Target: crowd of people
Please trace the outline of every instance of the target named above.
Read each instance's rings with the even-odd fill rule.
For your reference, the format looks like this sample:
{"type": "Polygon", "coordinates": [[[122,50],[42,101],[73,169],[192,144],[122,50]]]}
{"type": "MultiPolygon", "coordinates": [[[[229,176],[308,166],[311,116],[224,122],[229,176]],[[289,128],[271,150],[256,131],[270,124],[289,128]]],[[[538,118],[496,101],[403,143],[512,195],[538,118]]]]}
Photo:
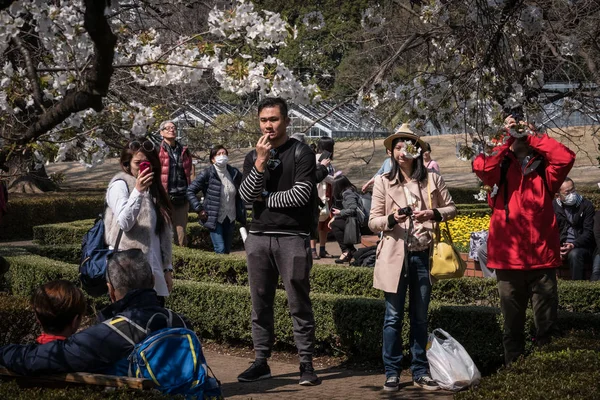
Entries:
{"type": "MultiPolygon", "coordinates": [[[[125,364],[135,344],[114,329],[116,319],[124,316],[144,327],[157,312],[170,316],[164,301],[173,288],[172,244],[186,245],[187,212],[192,209],[209,232],[216,253],[230,253],[236,221],[246,226],[245,203],[253,207],[245,244],[252,309],[250,317],[255,360],[237,379],[243,383],[272,377],[268,362],[274,343],[274,299],[279,277],[285,287],[299,359],[300,385],[310,386],[321,383],[312,363],[315,344],[315,321],[310,295],[310,271],[315,259],[330,257],[324,247],[331,230],[342,252],[336,263],[347,263],[356,251],[356,239],[348,241],[348,222],[363,213],[360,190],[345,176],[333,167],[334,143],[330,138],[320,138],[315,152],[302,137],[288,137],[288,104],[281,98],[264,98],[257,107],[261,136],[244,160],[242,171],[230,165],[228,148],[215,145],[209,153],[210,164],[193,179],[191,152],[177,141],[176,126],[170,120],[159,125],[163,141],[157,148],[152,141],[140,137],[124,145],[120,158],[120,169],[111,180],[106,193],[105,236],[107,245],[119,247],[108,259],[106,278],[111,305],[99,313],[96,325],[77,331],[87,307],[81,290],[66,281],[49,282],[36,290],[31,301],[43,331],[36,344],[1,346],[0,364],[20,374],[33,374],[81,371],[127,375],[125,364]]],[[[558,304],[556,268],[567,262],[575,279],[584,279],[586,266],[592,263],[594,280],[600,278],[600,256],[595,242],[600,238],[600,222],[590,201],[576,193],[574,182],[567,176],[576,158],[573,151],[531,126],[532,133],[522,137],[511,136],[491,154],[481,154],[473,160],[473,170],[486,186],[498,188],[487,197],[492,213],[487,244],[480,249],[482,263],[496,274],[504,323],[503,341],[506,365],[524,353],[525,312],[530,299],[533,306],[537,344],[548,343],[557,332],[556,321],[558,304]]],[[[427,390],[440,389],[429,373],[427,357],[428,313],[432,286],[430,252],[439,223],[455,218],[457,210],[437,163],[431,159],[431,146],[404,124],[382,143],[388,155],[379,172],[362,187],[363,193],[373,184],[371,205],[366,223],[373,233],[379,234],[372,285],[385,293],[382,353],[385,374],[384,391],[398,391],[403,360],[402,331],[407,295],[411,369],[413,384],[427,390]]],[[[508,115],[503,125],[507,131],[526,123],[508,115]]],[[[176,316],[176,324],[186,326],[185,316],[176,316]]],[[[164,327],[159,323],[149,329],[148,334],[164,327]]]]}

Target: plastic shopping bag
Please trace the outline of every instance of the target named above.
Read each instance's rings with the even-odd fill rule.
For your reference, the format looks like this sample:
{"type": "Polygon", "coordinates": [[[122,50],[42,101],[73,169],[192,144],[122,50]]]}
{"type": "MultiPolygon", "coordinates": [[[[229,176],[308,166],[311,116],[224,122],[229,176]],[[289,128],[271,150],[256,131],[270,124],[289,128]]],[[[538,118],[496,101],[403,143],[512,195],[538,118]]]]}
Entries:
{"type": "Polygon", "coordinates": [[[431,377],[438,383],[441,388],[448,390],[457,391],[479,383],[481,375],[473,361],[462,345],[449,334],[443,330],[438,328],[433,331],[429,336],[427,348],[427,357],[429,362],[431,377]]]}

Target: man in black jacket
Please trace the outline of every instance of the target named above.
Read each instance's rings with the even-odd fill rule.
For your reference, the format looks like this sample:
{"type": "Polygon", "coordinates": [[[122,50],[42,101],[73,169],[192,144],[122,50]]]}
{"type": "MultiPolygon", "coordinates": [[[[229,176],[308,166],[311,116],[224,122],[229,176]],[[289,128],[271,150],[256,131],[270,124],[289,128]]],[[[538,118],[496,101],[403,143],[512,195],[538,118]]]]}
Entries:
{"type": "Polygon", "coordinates": [[[592,258],[596,245],[594,235],[594,216],[595,212],[593,204],[588,200],[584,198],[576,192],[573,180],[567,177],[561,186],[559,193],[560,195],[553,204],[559,228],[562,258],[566,260],[570,268],[572,276],[572,280],[585,280],[585,266],[591,264],[592,258]]]}
{"type": "MultiPolygon", "coordinates": [[[[154,279],[151,268],[141,250],[132,249],[114,253],[109,259],[107,266],[107,279],[109,294],[112,304],[98,314],[98,323],[75,334],[63,341],[57,340],[41,345],[34,344],[26,345],[9,345],[0,347],[0,364],[12,371],[24,375],[76,372],[107,373],[113,375],[127,376],[128,358],[135,346],[119,330],[126,329],[124,317],[142,327],[146,327],[154,314],[161,313],[168,316],[169,312],[160,306],[154,287],[154,279]]],[[[152,332],[166,327],[166,318],[154,318],[152,325],[148,329],[152,332]]],[[[186,326],[183,318],[175,315],[173,322],[174,327],[186,326]]],[[[137,335],[137,344],[146,337],[137,335]]]]}
{"type": "Polygon", "coordinates": [[[315,325],[310,296],[309,272],[312,266],[309,241],[313,222],[314,206],[312,202],[315,185],[315,156],[308,146],[288,137],[286,131],[289,121],[286,102],[279,98],[265,98],[258,106],[259,122],[262,133],[255,150],[247,154],[244,162],[242,183],[239,192],[243,200],[253,205],[253,217],[245,244],[252,304],[252,334],[256,359],[248,369],[238,376],[239,382],[248,382],[271,377],[267,360],[270,356],[274,338],[274,315],[273,306],[279,275],[285,287],[294,327],[294,336],[300,359],[300,385],[314,385],[320,383],[312,364],[315,325]]]}

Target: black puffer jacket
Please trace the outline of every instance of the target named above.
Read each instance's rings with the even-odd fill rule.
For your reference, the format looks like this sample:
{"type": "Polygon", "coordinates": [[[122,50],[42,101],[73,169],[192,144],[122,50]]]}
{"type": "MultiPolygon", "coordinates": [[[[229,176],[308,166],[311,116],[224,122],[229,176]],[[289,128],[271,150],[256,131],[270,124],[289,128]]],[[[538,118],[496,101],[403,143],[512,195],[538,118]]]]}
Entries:
{"type": "Polygon", "coordinates": [[[593,204],[588,200],[583,198],[579,206],[573,207],[573,222],[570,223],[564,209],[558,202],[560,200],[554,200],[553,205],[559,228],[560,240],[561,244],[567,241],[569,227],[573,227],[575,231],[575,239],[573,243],[575,248],[586,248],[593,252],[596,246],[594,234],[594,218],[595,212],[593,204]]]}
{"type": "MultiPolygon", "coordinates": [[[[197,212],[204,210],[208,213],[208,219],[202,224],[208,229],[212,230],[216,228],[220,206],[220,202],[221,188],[222,184],[215,167],[212,165],[202,171],[188,187],[187,192],[187,197],[192,209],[197,212]],[[204,196],[204,202],[201,204],[196,195],[200,190],[204,196]]],[[[227,165],[227,169],[231,177],[237,192],[236,195],[236,220],[245,226],[246,220],[244,205],[239,195],[239,189],[242,179],[242,174],[237,168],[227,165]]]]}

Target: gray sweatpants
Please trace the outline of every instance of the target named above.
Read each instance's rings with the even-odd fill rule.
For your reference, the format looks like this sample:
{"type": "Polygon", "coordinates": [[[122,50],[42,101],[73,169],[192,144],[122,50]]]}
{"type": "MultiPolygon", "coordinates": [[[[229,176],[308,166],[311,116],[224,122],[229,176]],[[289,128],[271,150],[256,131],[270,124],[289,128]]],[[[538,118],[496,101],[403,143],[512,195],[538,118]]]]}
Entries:
{"type": "Polygon", "coordinates": [[[275,293],[280,274],[286,291],[293,324],[293,333],[301,362],[311,362],[314,348],[314,335],[315,325],[311,301],[309,297],[310,286],[309,281],[309,275],[312,264],[312,259],[308,237],[277,235],[264,235],[250,233],[245,241],[252,306],[252,335],[256,358],[266,358],[270,357],[274,339],[274,313],[273,308],[275,293]]]}

